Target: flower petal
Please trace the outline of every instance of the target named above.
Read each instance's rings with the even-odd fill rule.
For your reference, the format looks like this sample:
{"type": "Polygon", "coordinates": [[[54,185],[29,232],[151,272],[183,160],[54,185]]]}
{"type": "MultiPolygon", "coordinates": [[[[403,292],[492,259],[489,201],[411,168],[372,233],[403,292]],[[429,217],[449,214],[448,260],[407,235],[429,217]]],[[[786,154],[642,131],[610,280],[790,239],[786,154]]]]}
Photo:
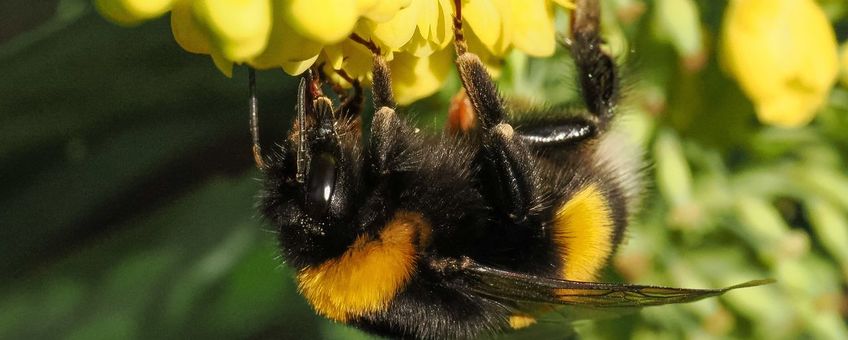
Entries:
{"type": "Polygon", "coordinates": [[[225,58],[238,62],[246,61],[256,56],[265,49],[271,30],[271,0],[195,0],[194,5],[195,15],[209,30],[212,34],[213,42],[225,58]]]}
{"type": "MultiPolygon", "coordinates": [[[[274,20],[267,46],[264,51],[249,63],[258,68],[268,68],[282,65],[284,63],[300,62],[311,59],[315,60],[315,58],[321,51],[322,45],[316,42],[306,38],[301,35],[290,26],[279,12],[275,12],[274,20]]],[[[273,4],[275,8],[280,8],[285,0],[274,0],[273,4]]]]}
{"type": "Polygon", "coordinates": [[[454,36],[453,31],[453,2],[449,0],[439,0],[439,15],[437,25],[431,27],[431,32],[428,40],[438,44],[440,49],[445,48],[452,41],[454,36]]]}
{"type": "Polygon", "coordinates": [[[532,56],[543,57],[554,55],[555,47],[555,34],[553,10],[546,1],[537,1],[509,0],[509,21],[507,30],[512,32],[512,43],[517,48],[532,56]]]}
{"type": "Polygon", "coordinates": [[[425,58],[419,58],[407,53],[397,53],[394,59],[390,64],[392,71],[392,88],[397,102],[401,105],[405,105],[435,93],[442,85],[452,68],[452,51],[449,49],[445,49],[425,58]]]}
{"type": "Polygon", "coordinates": [[[560,6],[571,10],[576,9],[576,6],[573,0],[552,0],[554,3],[560,6]]]}
{"type": "Polygon", "coordinates": [[[340,43],[335,45],[326,46],[321,54],[323,59],[324,66],[323,68],[325,75],[329,77],[331,83],[338,84],[346,88],[351,85],[337,74],[337,70],[343,70],[351,77],[358,80],[364,85],[370,84],[371,79],[371,71],[373,63],[373,58],[371,52],[362,45],[351,40],[347,39],[340,43]]]}
{"type": "Polygon", "coordinates": [[[171,25],[172,33],[177,43],[185,50],[192,53],[207,54],[211,53],[211,46],[210,39],[207,32],[198,22],[194,16],[192,7],[191,0],[180,0],[175,3],[171,12],[171,25]]]}
{"type": "Polygon", "coordinates": [[[364,13],[372,9],[379,4],[381,4],[384,2],[377,0],[356,0],[357,9],[360,13],[364,13]]]}
{"type": "Polygon", "coordinates": [[[371,76],[371,72],[373,65],[373,57],[371,51],[360,44],[348,39],[341,43],[343,54],[345,56],[342,68],[351,78],[358,79],[364,83],[370,83],[371,76]]]}
{"type": "Polygon", "coordinates": [[[119,24],[128,25],[138,24],[142,21],[154,18],[159,16],[171,9],[174,0],[95,0],[95,7],[103,16],[119,24]]]}
{"type": "Polygon", "coordinates": [[[290,75],[298,75],[302,73],[312,66],[318,58],[320,54],[316,54],[315,56],[309,59],[301,61],[288,62],[284,62],[280,65],[284,71],[290,75]]]}
{"type": "Polygon", "coordinates": [[[453,38],[452,1],[448,0],[440,0],[436,1],[424,1],[419,14],[416,32],[410,40],[402,49],[418,57],[425,57],[437,51],[445,48],[449,45],[453,38]]]}
{"type": "Polygon", "coordinates": [[[503,53],[505,49],[504,38],[502,30],[502,18],[501,13],[493,2],[489,0],[471,0],[463,4],[462,12],[463,20],[467,23],[467,27],[476,35],[479,40],[491,53],[498,54],[503,53]]]}
{"type": "Polygon", "coordinates": [[[502,69],[501,68],[502,60],[491,53],[488,49],[480,40],[473,31],[467,31],[465,34],[465,38],[468,46],[468,50],[478,56],[491,76],[496,79],[500,77],[502,69]]]}
{"type": "Polygon", "coordinates": [[[372,21],[379,23],[385,22],[391,20],[401,10],[411,5],[412,0],[381,0],[377,1],[369,0],[358,0],[358,4],[362,15],[372,21]],[[368,6],[367,3],[371,3],[371,6],[368,6]]]}
{"type": "Polygon", "coordinates": [[[777,96],[768,100],[760,100],[756,105],[757,117],[761,122],[772,125],[786,127],[794,127],[806,125],[815,117],[816,110],[823,104],[824,98],[820,96],[804,96],[791,93],[787,93],[782,96],[777,96]]]}
{"type": "Polygon", "coordinates": [[[285,2],[283,7],[275,10],[280,10],[284,16],[294,29],[307,38],[323,44],[333,44],[345,39],[352,31],[357,21],[359,14],[356,1],[346,0],[290,0],[285,2]]]}
{"type": "Polygon", "coordinates": [[[419,8],[416,25],[419,32],[424,38],[429,38],[431,31],[431,27],[438,24],[440,8],[440,4],[439,1],[421,1],[419,0],[415,2],[419,8]]]}
{"type": "Polygon", "coordinates": [[[341,69],[344,61],[344,52],[341,44],[334,44],[332,45],[328,45],[324,47],[323,51],[325,58],[326,62],[334,69],[341,69]]]}
{"type": "Polygon", "coordinates": [[[405,44],[402,50],[411,54],[417,57],[426,57],[442,49],[440,46],[425,38],[421,36],[421,30],[416,30],[411,40],[405,44]]]}
{"type": "Polygon", "coordinates": [[[417,20],[421,6],[421,1],[429,1],[427,0],[418,0],[400,11],[391,19],[383,23],[378,23],[371,21],[367,21],[368,28],[370,29],[372,39],[381,46],[386,47],[390,50],[398,50],[411,39],[416,29],[417,20]]]}
{"type": "Polygon", "coordinates": [[[227,59],[217,52],[212,52],[211,56],[216,67],[219,71],[223,73],[227,78],[232,78],[233,62],[227,59]]]}

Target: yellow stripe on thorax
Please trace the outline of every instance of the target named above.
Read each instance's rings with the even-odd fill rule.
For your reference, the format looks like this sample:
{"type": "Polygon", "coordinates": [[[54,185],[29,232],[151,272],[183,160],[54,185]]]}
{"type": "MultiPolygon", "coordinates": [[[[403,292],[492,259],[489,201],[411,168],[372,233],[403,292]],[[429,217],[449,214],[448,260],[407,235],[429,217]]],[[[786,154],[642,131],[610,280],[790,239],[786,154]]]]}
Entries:
{"type": "Polygon", "coordinates": [[[419,247],[428,241],[430,229],[419,213],[399,212],[384,228],[376,239],[365,236],[358,237],[345,253],[316,267],[308,267],[300,271],[298,275],[299,288],[318,313],[332,319],[344,322],[352,318],[384,310],[397,293],[408,283],[414,273],[419,247]]]}
{"type": "Polygon", "coordinates": [[[590,184],[579,191],[563,204],[561,208],[556,212],[554,223],[554,241],[559,247],[563,255],[563,278],[576,281],[593,281],[599,271],[604,265],[613,248],[611,238],[614,228],[614,224],[609,206],[606,197],[600,192],[595,184],[590,184]]]}

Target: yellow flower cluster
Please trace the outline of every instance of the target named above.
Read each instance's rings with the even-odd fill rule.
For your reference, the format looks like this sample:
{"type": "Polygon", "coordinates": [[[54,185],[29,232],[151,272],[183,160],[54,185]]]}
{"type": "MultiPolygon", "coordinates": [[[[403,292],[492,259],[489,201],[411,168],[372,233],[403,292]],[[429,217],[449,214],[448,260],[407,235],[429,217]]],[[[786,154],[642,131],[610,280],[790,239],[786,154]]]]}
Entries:
{"type": "MultiPolygon", "coordinates": [[[[340,84],[347,85],[334,70],[342,70],[351,77],[366,83],[370,82],[371,52],[348,38],[354,33],[377,44],[392,68],[395,94],[399,103],[405,104],[434,93],[446,78],[452,65],[452,28],[453,0],[95,0],[98,9],[106,17],[118,23],[130,25],[171,12],[171,24],[175,40],[188,52],[211,55],[217,67],[227,75],[231,75],[233,63],[243,63],[262,69],[280,67],[290,75],[300,74],[313,65],[323,65],[327,74],[340,84]]],[[[555,49],[554,5],[573,9],[572,0],[462,0],[463,17],[469,48],[490,65],[514,47],[532,56],[551,56],[555,49]]]]}
{"type": "Polygon", "coordinates": [[[728,7],[724,20],[722,50],[726,68],[737,80],[745,93],[755,104],[758,117],[764,123],[787,127],[801,126],[811,121],[817,111],[824,103],[838,75],[837,44],[834,30],[823,11],[814,0],[732,0],[728,7]]]}

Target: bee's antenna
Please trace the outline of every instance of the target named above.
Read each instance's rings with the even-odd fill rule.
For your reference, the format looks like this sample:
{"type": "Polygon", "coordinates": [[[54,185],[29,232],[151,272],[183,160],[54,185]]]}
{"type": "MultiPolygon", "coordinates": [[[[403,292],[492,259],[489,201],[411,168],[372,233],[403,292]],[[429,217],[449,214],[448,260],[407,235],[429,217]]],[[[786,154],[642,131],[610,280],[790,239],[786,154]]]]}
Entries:
{"type": "Polygon", "coordinates": [[[261,148],[260,144],[259,131],[258,102],[256,94],[256,80],[255,69],[249,66],[249,103],[250,125],[250,131],[252,139],[252,145],[254,160],[256,165],[260,170],[264,170],[266,166],[261,153],[261,148]]]}

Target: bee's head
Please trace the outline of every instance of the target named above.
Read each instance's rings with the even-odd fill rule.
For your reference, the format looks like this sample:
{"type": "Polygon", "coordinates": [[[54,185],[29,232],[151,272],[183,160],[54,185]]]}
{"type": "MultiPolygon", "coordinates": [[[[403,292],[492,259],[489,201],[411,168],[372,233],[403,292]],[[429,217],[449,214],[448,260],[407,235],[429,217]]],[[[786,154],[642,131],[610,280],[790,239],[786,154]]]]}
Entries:
{"type": "Polygon", "coordinates": [[[358,182],[362,162],[360,142],[361,137],[358,122],[339,113],[339,109],[334,109],[332,101],[321,94],[310,75],[301,80],[298,92],[297,115],[294,119],[289,137],[281,146],[281,152],[275,153],[265,169],[265,190],[261,205],[265,217],[278,227],[284,255],[289,263],[299,268],[338,256],[353,242],[359,229],[352,220],[352,205],[361,186],[358,182]]]}

